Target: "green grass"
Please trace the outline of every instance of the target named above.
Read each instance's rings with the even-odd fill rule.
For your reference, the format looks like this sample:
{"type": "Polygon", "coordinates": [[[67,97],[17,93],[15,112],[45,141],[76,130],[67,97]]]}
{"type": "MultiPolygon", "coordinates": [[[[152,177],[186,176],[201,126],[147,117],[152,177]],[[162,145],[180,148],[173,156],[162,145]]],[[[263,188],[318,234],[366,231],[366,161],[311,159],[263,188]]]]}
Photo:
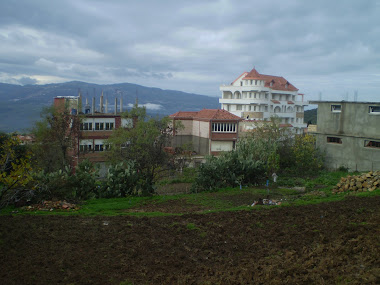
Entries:
{"type": "Polygon", "coordinates": [[[308,181],[310,188],[306,188],[306,193],[301,193],[294,189],[290,189],[283,187],[279,188],[269,189],[269,195],[271,199],[282,199],[282,206],[262,206],[248,207],[256,198],[266,198],[268,190],[264,188],[253,188],[245,187],[241,190],[238,188],[229,188],[221,189],[216,192],[206,192],[168,196],[134,197],[88,200],[83,203],[78,211],[66,211],[62,210],[46,211],[28,211],[12,207],[8,207],[1,210],[0,215],[21,214],[44,215],[62,215],[67,216],[72,215],[95,216],[93,215],[109,216],[118,215],[147,216],[151,217],[156,216],[179,215],[182,214],[165,213],[154,211],[150,212],[128,211],[128,209],[148,205],[164,203],[171,200],[182,199],[186,200],[188,204],[201,206],[204,214],[212,212],[246,210],[258,210],[269,209],[275,207],[281,207],[298,206],[314,204],[325,202],[341,201],[348,196],[369,197],[380,195],[380,189],[370,192],[352,193],[332,194],[331,189],[342,177],[351,174],[346,172],[324,172],[317,177],[308,181]],[[236,206],[231,202],[235,195],[242,195],[248,194],[249,198],[244,206],[236,206]],[[316,185],[325,185],[316,190],[312,187],[316,185]]]}

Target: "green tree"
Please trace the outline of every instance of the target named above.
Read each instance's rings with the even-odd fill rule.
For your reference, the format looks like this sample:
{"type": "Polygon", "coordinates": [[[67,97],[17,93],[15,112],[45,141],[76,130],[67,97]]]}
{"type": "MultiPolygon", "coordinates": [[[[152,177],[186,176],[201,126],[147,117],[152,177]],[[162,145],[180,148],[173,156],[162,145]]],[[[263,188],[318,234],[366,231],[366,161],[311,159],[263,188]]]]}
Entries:
{"type": "Polygon", "coordinates": [[[297,173],[312,174],[319,171],[323,168],[323,156],[320,152],[316,147],[316,140],[314,136],[307,134],[303,135],[299,135],[295,137],[294,145],[293,145],[292,149],[295,160],[295,170],[297,173]]]}
{"type": "Polygon", "coordinates": [[[108,141],[111,147],[110,156],[111,162],[116,163],[123,161],[133,161],[136,169],[140,177],[140,187],[143,195],[148,195],[154,193],[154,185],[158,177],[158,173],[162,170],[167,167],[171,157],[169,153],[165,152],[164,147],[168,145],[173,135],[173,131],[170,125],[170,121],[167,117],[159,119],[146,117],[146,109],[136,106],[129,112],[125,112],[123,117],[134,120],[134,127],[129,129],[123,128],[119,128],[114,131],[108,141]]]}
{"type": "Polygon", "coordinates": [[[291,142],[291,132],[286,128],[281,128],[279,118],[273,116],[270,121],[259,121],[255,123],[255,128],[244,137],[240,139],[237,145],[237,150],[246,156],[251,156],[253,160],[262,162],[265,166],[268,176],[275,172],[280,168],[281,155],[291,142]]]}
{"type": "Polygon", "coordinates": [[[76,155],[72,152],[77,148],[75,146],[79,140],[80,130],[79,132],[80,117],[71,115],[68,109],[69,108],[59,109],[52,107],[43,109],[41,114],[42,120],[36,123],[32,131],[32,132],[35,137],[35,142],[33,145],[33,152],[36,158],[38,167],[47,172],[54,172],[60,170],[64,170],[66,166],[70,165],[72,155],[76,155]]]}
{"type": "Polygon", "coordinates": [[[0,196],[1,206],[4,206],[18,198],[21,191],[25,189],[33,180],[31,173],[33,169],[32,164],[31,153],[22,146],[20,141],[16,135],[12,135],[0,134],[0,143],[1,141],[0,150],[0,196]]]}

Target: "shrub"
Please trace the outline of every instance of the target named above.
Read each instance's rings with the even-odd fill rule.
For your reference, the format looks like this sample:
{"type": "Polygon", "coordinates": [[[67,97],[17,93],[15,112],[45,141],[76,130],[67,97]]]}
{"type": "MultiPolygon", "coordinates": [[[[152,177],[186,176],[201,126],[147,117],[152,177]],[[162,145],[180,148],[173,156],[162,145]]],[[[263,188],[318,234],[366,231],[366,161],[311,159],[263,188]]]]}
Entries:
{"type": "Polygon", "coordinates": [[[236,150],[230,152],[224,153],[219,157],[208,157],[205,163],[201,165],[198,171],[198,175],[193,186],[193,191],[201,191],[214,190],[219,188],[234,187],[242,184],[249,185],[257,184],[265,180],[265,165],[260,161],[255,160],[250,155],[243,157],[242,153],[236,150]]]}
{"type": "Polygon", "coordinates": [[[97,181],[98,175],[98,171],[90,161],[84,160],[77,166],[75,170],[75,174],[69,177],[69,185],[71,189],[72,194],[75,199],[84,200],[90,199],[96,197],[97,181]]]}
{"type": "Polygon", "coordinates": [[[124,197],[127,195],[137,195],[138,193],[137,187],[139,182],[141,186],[145,184],[141,181],[139,181],[139,176],[135,168],[135,165],[133,161],[128,161],[126,162],[122,162],[112,165],[109,167],[106,179],[103,184],[98,193],[98,198],[105,198],[124,197]]]}

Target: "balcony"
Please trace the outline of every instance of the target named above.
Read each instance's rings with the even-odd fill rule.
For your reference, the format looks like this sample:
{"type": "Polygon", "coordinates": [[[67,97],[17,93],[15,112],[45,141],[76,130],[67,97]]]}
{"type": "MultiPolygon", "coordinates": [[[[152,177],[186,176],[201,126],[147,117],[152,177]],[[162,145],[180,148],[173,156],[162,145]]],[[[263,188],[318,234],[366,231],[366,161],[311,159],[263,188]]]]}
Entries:
{"type": "Polygon", "coordinates": [[[219,101],[220,104],[237,104],[237,105],[241,104],[245,105],[256,104],[269,104],[269,99],[256,99],[252,98],[244,99],[226,99],[220,98],[219,101]]]}
{"type": "Polygon", "coordinates": [[[269,88],[262,86],[239,86],[225,85],[221,85],[220,87],[220,91],[231,91],[233,94],[235,91],[244,92],[242,91],[251,92],[268,92],[269,90],[269,88]]]}

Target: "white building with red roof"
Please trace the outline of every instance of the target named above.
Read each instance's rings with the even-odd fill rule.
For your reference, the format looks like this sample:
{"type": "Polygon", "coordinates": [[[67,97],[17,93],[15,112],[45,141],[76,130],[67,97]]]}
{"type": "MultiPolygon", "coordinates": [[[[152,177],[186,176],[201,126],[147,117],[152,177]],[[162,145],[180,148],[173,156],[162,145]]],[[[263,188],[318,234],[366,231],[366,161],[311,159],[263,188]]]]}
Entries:
{"type": "Polygon", "coordinates": [[[204,109],[200,111],[186,112],[179,111],[169,116],[169,118],[173,119],[173,126],[175,135],[172,144],[173,147],[180,147],[184,145],[190,145],[192,151],[194,151],[200,155],[216,155],[223,151],[230,151],[235,148],[235,144],[238,138],[238,134],[239,122],[243,119],[225,110],[215,109],[204,109]],[[181,122],[182,128],[177,128],[179,122],[181,122]]]}
{"type": "Polygon", "coordinates": [[[281,123],[295,129],[295,133],[302,133],[306,126],[304,122],[304,108],[307,104],[303,94],[298,93],[298,89],[284,78],[278,76],[266,75],[258,73],[255,68],[250,71],[242,74],[229,85],[223,85],[219,87],[222,92],[222,96],[219,100],[222,109],[226,110],[237,116],[241,117],[245,120],[269,120],[272,116],[280,117],[281,123]]]}

